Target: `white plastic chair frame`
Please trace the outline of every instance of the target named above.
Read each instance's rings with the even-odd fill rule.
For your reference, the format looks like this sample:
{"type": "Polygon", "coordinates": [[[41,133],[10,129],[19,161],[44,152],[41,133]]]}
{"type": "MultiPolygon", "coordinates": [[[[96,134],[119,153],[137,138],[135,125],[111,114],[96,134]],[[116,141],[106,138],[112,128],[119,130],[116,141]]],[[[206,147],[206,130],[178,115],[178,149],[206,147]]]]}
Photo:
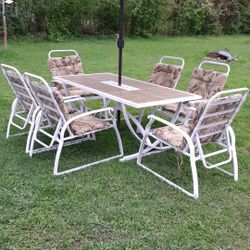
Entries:
{"type": "MultiPolygon", "coordinates": [[[[179,115],[181,108],[182,103],[181,105],[180,103],[177,109],[175,114],[171,113],[167,111],[162,110],[162,108],[161,107],[157,107],[153,109],[153,114],[159,114],[172,119],[171,122],[174,123],[175,123],[177,119],[179,122],[183,122],[185,119],[186,118],[179,115]]],[[[226,69],[225,73],[227,77],[229,76],[230,72],[231,69],[229,64],[225,63],[212,61],[206,60],[204,60],[199,64],[198,69],[202,69],[202,65],[203,66],[207,64],[208,65],[213,65],[225,67],[226,69]]]]}
{"type": "Polygon", "coordinates": [[[49,60],[51,58],[60,58],[61,56],[59,57],[55,57],[51,55],[55,53],[56,53],[60,54],[58,53],[71,53],[77,56],[79,56],[78,52],[75,50],[70,49],[66,50],[53,50],[49,51],[48,56],[49,60]]]}
{"type": "Polygon", "coordinates": [[[191,135],[188,134],[177,126],[172,123],[154,115],[148,117],[150,120],[146,127],[145,132],[139,151],[137,160],[137,164],[141,167],[175,188],[181,191],[187,195],[195,199],[199,197],[198,183],[198,179],[196,165],[196,161],[201,160],[205,168],[210,169],[214,168],[221,171],[226,174],[233,177],[234,181],[238,181],[238,165],[235,142],[235,134],[230,124],[232,123],[233,119],[246,99],[249,91],[247,88],[239,88],[241,89],[229,90],[220,92],[214,95],[208,102],[191,135]],[[182,153],[190,158],[193,188],[192,192],[189,191],[154,171],[142,163],[142,158],[147,155],[150,150],[161,150],[171,149],[171,148],[178,152],[182,153]],[[183,150],[172,146],[165,141],[158,138],[151,131],[151,127],[156,120],[166,126],[170,127],[182,134],[187,143],[183,150]],[[204,125],[201,125],[206,118],[218,115],[225,114],[231,112],[232,116],[226,124],[222,121],[218,121],[208,124],[206,128],[215,126],[222,125],[225,127],[220,131],[216,131],[212,133],[199,136],[199,130],[204,129],[204,125]],[[237,93],[241,93],[242,97],[237,106],[234,110],[221,111],[208,114],[209,109],[218,105],[234,103],[236,101],[232,99],[224,100],[219,98],[223,96],[236,94],[237,93]],[[222,149],[206,154],[204,154],[202,147],[201,139],[210,136],[217,134],[221,135],[216,144],[222,147],[222,149]],[[214,164],[210,163],[207,159],[225,153],[229,155],[228,159],[214,164]],[[231,162],[233,162],[233,171],[232,173],[220,167],[231,162]],[[151,137],[156,141],[153,143],[148,143],[149,136],[151,137]]]}
{"type": "Polygon", "coordinates": [[[211,61],[207,60],[202,61],[199,65],[198,68],[198,69],[202,69],[202,67],[204,64],[208,64],[220,66],[225,67],[227,69],[225,73],[226,73],[227,76],[229,76],[230,72],[231,69],[229,64],[220,62],[211,61]]]}
{"type": "MultiPolygon", "coordinates": [[[[73,172],[104,162],[118,158],[123,157],[123,147],[121,139],[116,123],[116,119],[112,113],[113,109],[109,107],[91,111],[90,112],[86,112],[71,118],[66,121],[64,116],[53,94],[51,89],[46,81],[42,78],[38,76],[29,73],[25,73],[25,78],[28,84],[33,91],[35,96],[39,103],[40,109],[36,117],[35,124],[31,141],[30,146],[30,157],[34,152],[34,143],[36,142],[44,147],[35,152],[41,152],[46,151],[57,148],[57,151],[54,164],[54,175],[57,176],[62,175],[73,172]],[[120,154],[109,157],[105,159],[87,164],[77,167],[73,167],[70,169],[63,171],[59,172],[59,162],[61,153],[63,146],[70,145],[78,143],[82,141],[91,140],[95,140],[95,133],[109,129],[114,128],[117,139],[120,154]],[[80,135],[76,135],[72,132],[70,128],[70,124],[74,121],[80,118],[91,115],[96,115],[101,113],[108,113],[109,117],[102,120],[108,121],[112,121],[109,126],[103,129],[94,130],[80,135]],[[58,118],[53,118],[58,123],[54,125],[54,130],[52,134],[45,131],[41,125],[42,118],[45,114],[46,110],[49,111],[55,112],[58,114],[58,118]],[[32,83],[33,79],[34,80],[43,86],[48,92],[50,97],[38,94],[33,90],[32,83]],[[38,133],[41,133],[46,136],[50,138],[50,142],[51,143],[47,144],[38,139],[38,133]],[[39,98],[43,98],[52,103],[54,107],[49,107],[42,102],[39,98]],[[68,135],[65,134],[67,130],[68,135]],[[55,143],[59,143],[56,146],[55,143]]],[[[64,102],[70,101],[69,99],[64,102]]]]}
{"type": "MultiPolygon", "coordinates": [[[[31,130],[33,125],[34,120],[32,118],[33,115],[36,115],[36,111],[37,105],[23,77],[19,71],[14,67],[4,64],[0,64],[4,75],[14,94],[15,94],[15,98],[12,104],[10,117],[9,118],[6,135],[7,140],[11,136],[17,136],[29,133],[28,132],[22,132],[18,133],[18,132],[11,135],[11,127],[13,126],[17,128],[22,131],[23,131],[30,125],[31,130]],[[12,77],[17,79],[19,83],[15,83],[14,81],[10,79],[9,74],[8,76],[7,71],[14,73],[12,77]],[[19,119],[22,123],[22,125],[17,124],[14,120],[15,118],[19,119]]],[[[29,136],[27,139],[26,150],[29,144],[29,136]]]]}

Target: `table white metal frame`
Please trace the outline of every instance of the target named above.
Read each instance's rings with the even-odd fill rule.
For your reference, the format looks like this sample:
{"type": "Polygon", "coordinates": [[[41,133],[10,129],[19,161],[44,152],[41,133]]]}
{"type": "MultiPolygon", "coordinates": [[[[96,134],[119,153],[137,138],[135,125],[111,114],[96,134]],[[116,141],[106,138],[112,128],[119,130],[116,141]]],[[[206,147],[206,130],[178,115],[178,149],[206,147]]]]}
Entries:
{"type": "MultiPolygon", "coordinates": [[[[147,82],[126,77],[122,77],[122,86],[118,86],[118,81],[117,83],[118,75],[111,73],[96,73],[92,74],[70,75],[67,76],[54,77],[55,80],[84,90],[96,94],[105,98],[116,102],[115,110],[123,113],[125,121],[130,131],[140,144],[145,133],[145,130],[141,123],[143,114],[145,109],[169,104],[178,103],[178,108],[171,122],[175,122],[179,114],[180,109],[183,102],[193,101],[201,99],[201,96],[174,89],[168,88],[153,84],[147,82]],[[137,109],[140,109],[140,116],[137,118],[127,110],[127,106],[137,109]],[[135,130],[132,124],[136,126],[135,130]]],[[[136,159],[138,155],[138,152],[131,155],[127,155],[122,158],[121,161],[136,159]]],[[[147,144],[152,144],[148,138],[147,144]]],[[[151,153],[144,151],[145,155],[151,153]]],[[[162,150],[158,151],[162,153],[162,150]]]]}

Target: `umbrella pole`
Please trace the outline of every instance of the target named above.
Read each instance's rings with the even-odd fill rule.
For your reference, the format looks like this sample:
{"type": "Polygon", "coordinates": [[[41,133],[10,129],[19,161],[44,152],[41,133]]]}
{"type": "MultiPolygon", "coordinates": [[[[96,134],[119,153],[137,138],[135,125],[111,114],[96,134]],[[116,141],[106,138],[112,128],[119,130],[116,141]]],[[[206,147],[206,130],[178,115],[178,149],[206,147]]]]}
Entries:
{"type": "MultiPolygon", "coordinates": [[[[119,27],[119,36],[117,41],[117,45],[119,49],[119,55],[118,72],[118,85],[121,86],[122,84],[122,67],[123,57],[124,39],[124,0],[120,0],[120,10],[119,27]]],[[[120,129],[120,125],[121,113],[122,112],[118,111],[117,116],[117,123],[118,129],[120,129]]]]}

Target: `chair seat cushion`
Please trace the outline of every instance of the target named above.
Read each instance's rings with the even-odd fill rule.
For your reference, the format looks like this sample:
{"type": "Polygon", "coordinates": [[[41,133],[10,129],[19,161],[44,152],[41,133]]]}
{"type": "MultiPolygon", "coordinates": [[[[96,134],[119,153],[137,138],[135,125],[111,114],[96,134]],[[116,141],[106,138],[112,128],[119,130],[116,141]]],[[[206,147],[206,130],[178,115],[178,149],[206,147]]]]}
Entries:
{"type": "MultiPolygon", "coordinates": [[[[164,111],[167,111],[171,113],[175,113],[177,109],[178,105],[179,104],[169,104],[162,107],[163,112],[164,111]]],[[[189,105],[187,104],[182,104],[181,107],[179,115],[184,116],[186,116],[189,108],[189,105]]]]}
{"type": "MultiPolygon", "coordinates": [[[[76,135],[78,135],[93,131],[98,130],[105,129],[109,127],[110,127],[111,124],[110,123],[97,118],[93,116],[89,115],[78,119],[74,121],[70,124],[71,131],[76,135]]],[[[74,117],[80,114],[82,114],[78,112],[69,115],[70,118],[74,117]]]]}
{"type": "MultiPolygon", "coordinates": [[[[67,87],[67,88],[69,92],[69,95],[76,95],[83,97],[96,96],[97,96],[97,95],[80,89],[72,86],[71,86],[67,87]]],[[[68,95],[65,91],[65,90],[62,84],[56,81],[52,81],[53,85],[57,88],[61,95],[66,96],[68,95]]]]}
{"type": "Polygon", "coordinates": [[[53,76],[54,76],[75,75],[84,73],[83,72],[83,66],[81,60],[81,58],[77,55],[73,55],[69,56],[59,57],[54,58],[50,58],[48,59],[48,63],[49,69],[52,75],[53,76]]]}
{"type": "MultiPolygon", "coordinates": [[[[68,88],[69,94],[70,95],[77,95],[83,97],[96,96],[95,94],[85,91],[82,90],[75,87],[70,87],[68,88]]],[[[60,93],[64,96],[66,96],[65,90],[64,89],[60,89],[60,93]]]]}
{"type": "MultiPolygon", "coordinates": [[[[186,141],[183,135],[178,131],[168,126],[164,127],[158,128],[152,132],[154,136],[155,136],[161,140],[174,147],[180,149],[184,149],[184,146],[185,148],[187,142],[186,141]]],[[[178,127],[188,134],[192,133],[189,127],[189,126],[180,125],[178,127]]]]}
{"type": "Polygon", "coordinates": [[[199,95],[201,95],[203,99],[209,99],[215,94],[223,90],[228,77],[225,73],[210,70],[202,69],[194,69],[194,70],[190,79],[188,88],[188,92],[193,93],[199,95]]]}
{"type": "Polygon", "coordinates": [[[152,74],[151,74],[149,82],[155,84],[170,88],[174,88],[179,78],[182,71],[181,67],[178,66],[161,63],[157,63],[154,68],[152,74]]]}
{"type": "Polygon", "coordinates": [[[68,88],[70,95],[78,95],[82,97],[95,96],[97,95],[86,91],[84,91],[75,87],[70,87],[68,88]]]}

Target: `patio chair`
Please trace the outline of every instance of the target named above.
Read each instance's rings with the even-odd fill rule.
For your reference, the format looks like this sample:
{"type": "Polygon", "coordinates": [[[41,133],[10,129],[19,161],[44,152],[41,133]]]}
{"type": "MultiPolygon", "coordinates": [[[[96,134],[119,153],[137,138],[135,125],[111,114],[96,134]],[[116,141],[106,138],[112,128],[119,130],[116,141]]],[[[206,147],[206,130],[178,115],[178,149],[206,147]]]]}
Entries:
{"type": "Polygon", "coordinates": [[[194,198],[198,198],[199,194],[198,189],[198,179],[196,167],[196,163],[199,159],[207,169],[217,169],[228,175],[232,176],[235,182],[238,180],[238,167],[236,150],[235,145],[235,135],[231,125],[233,119],[240,109],[248,94],[248,88],[240,88],[242,89],[229,90],[217,93],[211,99],[194,102],[190,108],[188,114],[195,112],[191,119],[186,119],[185,123],[178,126],[154,115],[149,116],[150,121],[147,126],[140,148],[137,161],[137,164],[167,183],[188,195],[194,198]],[[151,150],[152,154],[155,149],[160,150],[168,149],[169,148],[189,157],[190,159],[193,187],[193,191],[191,192],[157,173],[143,164],[141,159],[151,150]],[[210,148],[211,153],[204,152],[204,144],[216,144],[220,149],[216,151],[210,148]],[[232,173],[220,167],[233,161],[233,171],[232,173]],[[153,129],[151,127],[155,121],[162,123],[164,127],[153,129]],[[220,155],[226,157],[221,161],[215,157],[220,155]],[[153,141],[149,143],[148,140],[150,137],[153,141]]]}
{"type": "MultiPolygon", "coordinates": [[[[73,75],[83,74],[84,73],[83,69],[83,65],[81,61],[81,59],[77,51],[73,50],[50,50],[48,56],[48,66],[51,73],[52,77],[58,76],[73,75]],[[70,55],[64,56],[57,56],[60,55],[64,54],[66,53],[70,53],[70,55]]],[[[58,89],[61,93],[61,94],[65,96],[72,95],[78,95],[82,97],[85,97],[86,100],[101,99],[102,98],[92,93],[90,93],[69,85],[66,86],[62,83],[53,80],[52,82],[58,89]]]]}
{"type": "Polygon", "coordinates": [[[35,126],[30,145],[30,157],[34,153],[45,151],[57,148],[57,151],[54,166],[54,176],[61,175],[89,167],[96,164],[114,159],[123,156],[123,147],[119,132],[116,125],[116,120],[112,113],[114,109],[110,108],[104,108],[87,112],[71,111],[70,113],[66,104],[73,101],[82,100],[82,98],[69,99],[68,97],[63,97],[59,91],[55,88],[50,88],[47,82],[43,78],[29,73],[25,73],[25,79],[33,94],[39,103],[40,109],[36,117],[35,126]],[[95,133],[111,128],[114,128],[116,134],[119,147],[120,154],[98,161],[78,167],[74,167],[64,171],[59,172],[59,160],[63,146],[71,145],[88,140],[95,140],[95,133]],[[45,116],[51,124],[52,132],[44,129],[41,125],[42,116],[45,116]],[[108,111],[109,117],[106,119],[100,119],[96,117],[99,114],[103,113],[108,111]],[[50,139],[49,143],[46,143],[37,137],[42,134],[50,139]],[[42,148],[35,150],[33,145],[36,143],[42,145],[42,148]]]}
{"type": "MultiPolygon", "coordinates": [[[[230,72],[230,67],[228,64],[219,62],[209,61],[206,60],[201,62],[197,69],[195,68],[189,81],[189,85],[187,91],[198,95],[202,96],[202,99],[208,99],[218,92],[222,91],[227,80],[230,72]],[[214,66],[224,68],[226,68],[226,72],[221,72],[204,68],[205,64],[207,66],[214,66]]],[[[176,104],[166,105],[162,107],[154,109],[154,113],[162,114],[175,120],[178,116],[178,120],[183,121],[187,114],[189,107],[189,103],[183,103],[180,107],[176,104]]]]}
{"type": "Polygon", "coordinates": [[[166,56],[165,56],[160,59],[160,62],[155,65],[152,74],[151,74],[149,82],[155,84],[170,88],[176,88],[177,85],[184,67],[185,63],[184,59],[180,57],[166,56]],[[176,61],[176,64],[162,63],[166,60],[172,60],[176,61]]]}
{"type": "MultiPolygon", "coordinates": [[[[160,60],[154,67],[153,71],[151,74],[149,81],[150,83],[170,88],[176,88],[177,85],[184,67],[185,63],[184,59],[180,57],[168,56],[163,56],[160,60]],[[163,63],[167,60],[177,61],[176,62],[176,64],[163,63]]],[[[139,114],[138,121],[141,123],[144,116],[145,110],[146,109],[141,109],[139,114]]],[[[139,130],[136,131],[139,132],[139,130]]]]}
{"type": "Polygon", "coordinates": [[[10,117],[9,118],[6,135],[7,140],[11,136],[17,136],[29,133],[29,135],[27,138],[26,148],[26,152],[28,152],[29,145],[30,139],[30,133],[26,130],[30,125],[29,131],[31,132],[33,128],[34,124],[34,118],[38,111],[38,106],[33,97],[30,90],[27,85],[24,79],[22,74],[14,67],[6,64],[1,64],[2,71],[15,96],[15,98],[12,104],[10,117]],[[11,134],[11,127],[15,127],[16,129],[26,132],[18,132],[11,134]]]}

